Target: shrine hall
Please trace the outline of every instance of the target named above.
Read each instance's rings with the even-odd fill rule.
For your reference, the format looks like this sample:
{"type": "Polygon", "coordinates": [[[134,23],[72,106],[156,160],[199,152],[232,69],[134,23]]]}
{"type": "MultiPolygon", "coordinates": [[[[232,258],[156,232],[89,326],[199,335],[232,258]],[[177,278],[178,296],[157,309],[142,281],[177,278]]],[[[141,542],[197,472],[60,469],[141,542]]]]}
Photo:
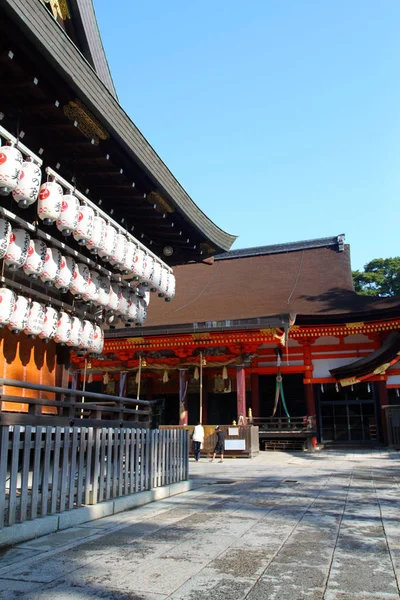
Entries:
{"type": "MultiPolygon", "coordinates": [[[[375,444],[385,442],[386,436],[383,406],[397,403],[400,387],[400,299],[362,296],[354,291],[350,260],[350,247],[345,243],[343,234],[334,237],[222,252],[201,262],[177,266],[174,271],[177,279],[176,297],[170,305],[155,301],[144,326],[132,328],[117,324],[107,331],[103,356],[91,361],[88,389],[136,397],[139,389],[139,397],[154,401],[153,425],[191,425],[200,420],[205,424],[249,422],[260,425],[272,418],[284,417],[293,423],[297,419],[315,419],[314,446],[317,441],[326,444],[375,444]]],[[[84,361],[74,357],[74,370],[82,377],[84,361]]]]}

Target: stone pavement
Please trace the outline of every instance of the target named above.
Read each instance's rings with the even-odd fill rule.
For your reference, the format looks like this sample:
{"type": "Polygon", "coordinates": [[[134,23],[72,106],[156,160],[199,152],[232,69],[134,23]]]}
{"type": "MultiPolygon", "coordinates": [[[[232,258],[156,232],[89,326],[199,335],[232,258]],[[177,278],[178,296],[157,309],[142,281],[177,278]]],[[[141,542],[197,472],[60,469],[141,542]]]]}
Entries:
{"type": "Polygon", "coordinates": [[[311,455],[304,453],[263,453],[255,459],[227,459],[225,463],[191,462],[191,475],[196,481],[197,488],[189,492],[133,510],[24,543],[0,554],[0,599],[25,598],[32,600],[82,600],[97,598],[129,600],[318,600],[399,599],[400,551],[400,454],[384,451],[325,451],[311,455]]]}

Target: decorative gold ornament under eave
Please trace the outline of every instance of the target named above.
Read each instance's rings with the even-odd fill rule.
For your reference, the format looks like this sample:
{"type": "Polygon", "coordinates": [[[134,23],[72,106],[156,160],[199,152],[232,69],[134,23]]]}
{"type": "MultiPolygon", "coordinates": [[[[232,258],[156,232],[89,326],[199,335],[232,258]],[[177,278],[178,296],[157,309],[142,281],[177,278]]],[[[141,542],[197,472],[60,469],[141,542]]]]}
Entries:
{"type": "Polygon", "coordinates": [[[108,133],[96,118],[85,106],[82,102],[77,99],[74,101],[69,101],[68,105],[64,105],[63,110],[68,119],[77,124],[77,128],[89,139],[93,140],[94,145],[98,146],[100,139],[105,140],[110,137],[108,133]]]}
{"type": "Polygon", "coordinates": [[[58,16],[61,20],[71,19],[66,0],[44,0],[47,5],[49,3],[52,14],[56,20],[58,16]]]}

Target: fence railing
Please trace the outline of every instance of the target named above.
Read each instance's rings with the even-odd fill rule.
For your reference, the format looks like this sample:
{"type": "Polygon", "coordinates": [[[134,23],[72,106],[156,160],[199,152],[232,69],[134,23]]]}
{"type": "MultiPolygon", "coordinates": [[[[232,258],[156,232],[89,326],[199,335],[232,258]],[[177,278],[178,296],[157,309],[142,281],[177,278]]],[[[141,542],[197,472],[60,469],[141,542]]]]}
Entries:
{"type": "Polygon", "coordinates": [[[189,436],[186,430],[158,430],[123,428],[113,428],[30,426],[0,426],[0,528],[29,520],[120,497],[188,479],[189,436]]]}
{"type": "Polygon", "coordinates": [[[311,434],[316,432],[316,416],[303,416],[301,417],[253,417],[253,424],[259,427],[260,432],[276,432],[274,433],[283,432],[299,432],[307,434],[311,434]]]}
{"type": "Polygon", "coordinates": [[[400,405],[393,405],[391,406],[383,406],[385,413],[387,432],[388,442],[388,446],[396,449],[400,449],[400,405]]]}
{"type": "Polygon", "coordinates": [[[57,387],[15,380],[0,378],[0,424],[7,425],[37,425],[70,426],[74,425],[92,427],[114,427],[118,426],[133,427],[148,427],[151,421],[152,402],[139,399],[134,399],[67,388],[57,387]],[[41,398],[16,395],[6,393],[6,388],[14,388],[37,392],[39,395],[52,396],[41,398]],[[2,411],[2,404],[6,402],[15,405],[15,409],[20,410],[21,404],[28,408],[23,412],[2,411]],[[42,408],[53,409],[53,414],[44,414],[42,408]]]}

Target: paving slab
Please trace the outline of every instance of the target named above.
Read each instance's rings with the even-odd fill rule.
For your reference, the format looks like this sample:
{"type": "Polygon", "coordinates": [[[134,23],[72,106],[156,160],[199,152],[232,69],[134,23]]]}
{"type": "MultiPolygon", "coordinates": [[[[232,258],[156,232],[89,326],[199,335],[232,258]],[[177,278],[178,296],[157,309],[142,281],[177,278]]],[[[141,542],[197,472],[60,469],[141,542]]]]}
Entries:
{"type": "Polygon", "coordinates": [[[147,505],[22,544],[0,554],[0,599],[22,597],[28,600],[106,598],[120,600],[325,600],[400,600],[398,581],[400,577],[400,457],[398,452],[369,452],[263,453],[254,460],[232,459],[220,465],[203,461],[189,463],[194,489],[147,505]]]}

